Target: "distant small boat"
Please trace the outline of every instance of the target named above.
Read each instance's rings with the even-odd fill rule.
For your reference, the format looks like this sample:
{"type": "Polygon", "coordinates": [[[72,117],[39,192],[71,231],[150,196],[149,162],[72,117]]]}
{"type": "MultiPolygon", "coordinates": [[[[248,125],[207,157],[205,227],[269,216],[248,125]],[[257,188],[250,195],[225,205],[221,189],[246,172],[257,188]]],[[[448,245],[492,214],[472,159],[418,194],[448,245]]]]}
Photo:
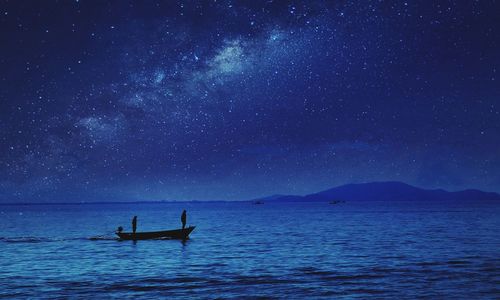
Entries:
{"type": "Polygon", "coordinates": [[[189,234],[195,229],[195,226],[191,226],[184,229],[168,230],[164,231],[144,232],[137,232],[135,233],[118,231],[114,232],[119,236],[120,239],[125,240],[136,240],[159,239],[188,239],[189,234]]]}
{"type": "Polygon", "coordinates": [[[334,201],[330,201],[329,204],[334,204],[345,203],[345,201],[339,200],[332,200],[334,201]]]}
{"type": "Polygon", "coordinates": [[[264,202],[262,201],[254,201],[253,204],[256,205],[264,204],[264,202]]]}

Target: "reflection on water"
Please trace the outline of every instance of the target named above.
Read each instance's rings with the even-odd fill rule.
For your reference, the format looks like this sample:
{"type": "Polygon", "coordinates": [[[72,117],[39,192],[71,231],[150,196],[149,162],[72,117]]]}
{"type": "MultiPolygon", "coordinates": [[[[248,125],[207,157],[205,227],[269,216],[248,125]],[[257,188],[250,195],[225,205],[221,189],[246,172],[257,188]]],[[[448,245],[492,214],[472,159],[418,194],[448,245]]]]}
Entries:
{"type": "Polygon", "coordinates": [[[367,298],[449,298],[470,299],[498,297],[500,277],[500,236],[496,233],[500,225],[500,204],[483,204],[347,203],[335,206],[321,203],[268,204],[255,206],[250,203],[208,203],[120,205],[0,206],[3,222],[0,240],[0,276],[2,280],[1,297],[51,298],[63,297],[145,298],[174,296],[180,298],[240,298],[244,296],[272,298],[367,298]],[[131,216],[139,215],[138,231],[180,228],[179,216],[184,207],[188,212],[188,223],[198,226],[187,241],[171,240],[118,241],[113,233],[116,227],[129,225],[131,216]]]}

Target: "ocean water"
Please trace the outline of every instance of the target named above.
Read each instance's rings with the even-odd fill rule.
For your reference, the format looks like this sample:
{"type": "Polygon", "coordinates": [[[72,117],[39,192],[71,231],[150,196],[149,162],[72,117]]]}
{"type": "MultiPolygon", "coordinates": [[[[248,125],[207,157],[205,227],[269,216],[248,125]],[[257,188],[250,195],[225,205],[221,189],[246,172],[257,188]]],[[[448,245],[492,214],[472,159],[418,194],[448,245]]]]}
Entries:
{"type": "Polygon", "coordinates": [[[500,299],[500,203],[381,203],[342,203],[335,205],[324,203],[269,203],[256,205],[246,203],[171,203],[155,204],[0,206],[0,298],[100,298],[135,299],[168,298],[189,299],[198,298],[243,299],[247,298],[312,299],[417,299],[500,299]],[[129,231],[132,215],[138,215],[138,231],[180,228],[180,215],[183,208],[188,211],[188,223],[197,226],[190,239],[184,242],[176,240],[118,241],[113,235],[114,229],[120,225],[129,231]]]}

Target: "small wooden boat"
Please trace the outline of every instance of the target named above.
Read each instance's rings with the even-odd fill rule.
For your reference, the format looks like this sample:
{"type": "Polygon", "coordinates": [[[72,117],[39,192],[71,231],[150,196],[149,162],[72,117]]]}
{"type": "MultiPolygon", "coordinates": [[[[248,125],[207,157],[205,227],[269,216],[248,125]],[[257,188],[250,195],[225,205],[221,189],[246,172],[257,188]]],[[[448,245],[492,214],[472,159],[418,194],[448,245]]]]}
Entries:
{"type": "Polygon", "coordinates": [[[188,239],[189,234],[195,229],[195,226],[191,226],[183,229],[169,230],[164,231],[144,232],[137,232],[135,233],[118,231],[114,232],[119,236],[120,239],[125,240],[136,240],[159,239],[181,239],[183,240],[188,239]]]}

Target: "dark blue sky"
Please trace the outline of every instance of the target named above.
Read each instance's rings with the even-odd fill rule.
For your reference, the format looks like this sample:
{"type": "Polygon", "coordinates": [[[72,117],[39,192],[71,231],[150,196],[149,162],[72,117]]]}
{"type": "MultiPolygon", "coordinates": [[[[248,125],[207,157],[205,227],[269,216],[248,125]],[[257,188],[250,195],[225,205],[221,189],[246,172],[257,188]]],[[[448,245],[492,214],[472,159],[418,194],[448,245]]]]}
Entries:
{"type": "Polygon", "coordinates": [[[411,2],[307,1],[205,1],[186,3],[171,1],[4,1],[0,2],[0,202],[228,199],[243,199],[278,193],[302,195],[345,183],[394,180],[428,188],[462,189],[470,187],[500,192],[500,51],[499,4],[494,1],[415,1],[411,2]]]}

